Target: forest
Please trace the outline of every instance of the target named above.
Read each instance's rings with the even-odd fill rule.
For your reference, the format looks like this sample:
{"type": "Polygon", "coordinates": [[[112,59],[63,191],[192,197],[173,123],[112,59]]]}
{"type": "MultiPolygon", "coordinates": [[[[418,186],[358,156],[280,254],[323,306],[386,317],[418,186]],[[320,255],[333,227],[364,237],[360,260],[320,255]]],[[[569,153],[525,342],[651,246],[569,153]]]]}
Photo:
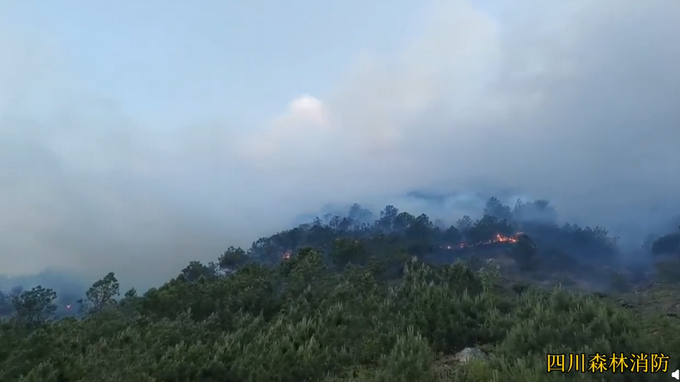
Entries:
{"type": "Polygon", "coordinates": [[[426,215],[415,216],[389,205],[377,215],[355,203],[344,216],[328,215],[257,241],[248,249],[230,247],[212,263],[193,261],[164,284],[139,294],[134,288],[123,293],[114,272],[105,275],[80,296],[64,298],[48,287],[17,288],[0,294],[0,382],[197,382],[484,381],[522,382],[557,381],[667,381],[680,364],[680,318],[676,309],[680,301],[680,231],[649,239],[640,245],[637,264],[622,263],[622,249],[606,228],[557,223],[557,214],[548,201],[519,202],[512,208],[491,197],[477,220],[465,215],[449,226],[426,215]],[[599,369],[564,372],[551,365],[550,354],[571,356],[599,354],[619,362],[603,362],[599,369]]]}

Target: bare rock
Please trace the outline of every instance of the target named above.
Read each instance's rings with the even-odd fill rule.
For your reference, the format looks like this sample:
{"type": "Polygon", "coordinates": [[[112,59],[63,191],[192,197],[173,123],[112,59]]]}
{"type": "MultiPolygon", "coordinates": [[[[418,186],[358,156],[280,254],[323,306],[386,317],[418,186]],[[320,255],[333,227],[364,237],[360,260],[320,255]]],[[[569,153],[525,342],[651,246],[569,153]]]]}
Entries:
{"type": "Polygon", "coordinates": [[[486,359],[487,355],[483,351],[476,347],[468,347],[457,353],[454,357],[457,363],[461,364],[465,364],[473,360],[482,359],[486,359]]]}

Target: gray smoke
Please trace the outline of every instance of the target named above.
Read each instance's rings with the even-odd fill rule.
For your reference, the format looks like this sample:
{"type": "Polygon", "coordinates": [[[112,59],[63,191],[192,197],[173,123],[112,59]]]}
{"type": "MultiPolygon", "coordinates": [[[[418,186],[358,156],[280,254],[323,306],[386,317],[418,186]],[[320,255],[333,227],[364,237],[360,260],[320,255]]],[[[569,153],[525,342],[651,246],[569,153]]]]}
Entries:
{"type": "Polygon", "coordinates": [[[236,122],[207,116],[188,125],[160,128],[129,115],[105,94],[87,95],[75,74],[33,41],[19,40],[14,30],[0,30],[0,264],[7,275],[35,274],[47,268],[97,278],[113,270],[124,282],[148,285],[175,275],[190,260],[214,260],[228,245],[249,245],[252,240],[289,227],[300,214],[314,214],[328,203],[343,205],[358,202],[377,210],[388,204],[441,218],[472,213],[492,194],[513,205],[517,197],[550,199],[562,220],[608,227],[636,242],[680,212],[680,179],[677,174],[680,157],[680,71],[680,2],[673,0],[640,1],[628,0],[526,1],[508,2],[502,14],[492,17],[463,0],[430,4],[419,31],[394,54],[349,56],[347,72],[329,93],[297,99],[286,113],[258,129],[235,128],[236,122]],[[435,201],[406,195],[415,191],[448,196],[435,201]]]}

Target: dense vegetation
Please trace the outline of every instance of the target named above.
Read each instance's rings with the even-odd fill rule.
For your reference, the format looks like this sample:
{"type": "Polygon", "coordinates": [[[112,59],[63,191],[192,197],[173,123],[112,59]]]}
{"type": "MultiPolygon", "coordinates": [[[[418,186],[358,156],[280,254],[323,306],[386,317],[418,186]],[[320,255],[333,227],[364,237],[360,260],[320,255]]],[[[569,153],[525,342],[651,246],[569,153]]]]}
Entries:
{"type": "Polygon", "coordinates": [[[509,208],[491,198],[483,217],[475,222],[465,216],[455,226],[445,227],[423,215],[415,217],[388,206],[374,222],[370,212],[354,205],[347,217],[332,216],[256,241],[248,251],[231,247],[213,264],[190,263],[177,277],[139,297],[134,289],[119,297],[119,284],[112,272],[92,285],[78,305],[79,315],[54,320],[58,298],[53,290],[38,287],[5,295],[4,301],[13,314],[0,324],[0,381],[45,382],[81,382],[302,381],[485,381],[524,382],[558,380],[610,381],[667,381],[669,374],[597,373],[547,373],[546,353],[660,353],[670,356],[669,372],[680,364],[679,318],[659,310],[640,309],[603,294],[582,295],[557,287],[543,289],[526,281],[563,263],[560,258],[583,265],[616,257],[616,240],[601,228],[555,225],[548,203],[540,201],[509,208]],[[487,254],[509,257],[524,278],[515,279],[498,266],[479,257],[487,254]],[[467,347],[478,347],[489,356],[465,363],[456,362],[453,355],[467,347]]]}

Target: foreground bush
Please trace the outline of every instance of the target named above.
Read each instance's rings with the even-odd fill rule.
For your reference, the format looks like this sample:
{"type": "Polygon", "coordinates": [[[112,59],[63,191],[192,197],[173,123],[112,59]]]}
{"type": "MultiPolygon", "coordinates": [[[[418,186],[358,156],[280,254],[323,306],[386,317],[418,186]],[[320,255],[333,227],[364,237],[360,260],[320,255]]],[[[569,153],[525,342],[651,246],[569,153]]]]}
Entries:
{"type": "Polygon", "coordinates": [[[522,382],[560,380],[606,381],[668,381],[668,374],[547,373],[546,353],[664,353],[670,356],[669,371],[677,368],[680,346],[674,339],[680,326],[675,317],[642,317],[600,297],[576,295],[559,289],[547,291],[531,287],[511,289],[500,286],[498,275],[486,268],[474,272],[461,263],[434,268],[414,260],[406,263],[402,280],[396,284],[379,279],[371,267],[348,266],[339,271],[326,268],[319,253],[306,249],[275,268],[250,263],[229,276],[202,277],[192,281],[181,276],[139,298],[132,292],[119,302],[103,302],[83,319],[68,319],[31,325],[17,320],[3,322],[0,333],[0,381],[45,382],[195,382],[405,381],[487,381],[522,382]],[[471,346],[479,346],[490,354],[489,358],[464,365],[441,363],[449,355],[471,346]]]}

